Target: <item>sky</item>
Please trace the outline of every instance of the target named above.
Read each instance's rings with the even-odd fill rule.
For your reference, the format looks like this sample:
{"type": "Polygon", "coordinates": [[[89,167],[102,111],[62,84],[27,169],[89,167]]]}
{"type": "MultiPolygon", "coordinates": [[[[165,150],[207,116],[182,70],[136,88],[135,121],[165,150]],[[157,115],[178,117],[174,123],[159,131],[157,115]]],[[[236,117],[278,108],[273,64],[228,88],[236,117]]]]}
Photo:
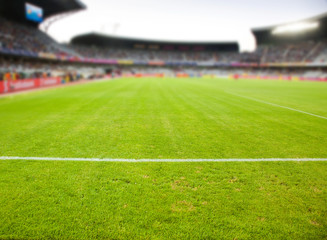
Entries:
{"type": "Polygon", "coordinates": [[[69,42],[71,38],[79,34],[94,32],[126,37],[134,37],[143,39],[177,41],[197,41],[212,42],[235,41],[239,42],[241,51],[251,51],[255,49],[255,40],[250,30],[252,28],[263,27],[286,23],[301,20],[319,15],[327,12],[327,0],[275,0],[273,1],[261,0],[148,0],[80,0],[87,6],[86,10],[77,13],[60,20],[52,24],[48,30],[48,33],[59,42],[69,42]]]}

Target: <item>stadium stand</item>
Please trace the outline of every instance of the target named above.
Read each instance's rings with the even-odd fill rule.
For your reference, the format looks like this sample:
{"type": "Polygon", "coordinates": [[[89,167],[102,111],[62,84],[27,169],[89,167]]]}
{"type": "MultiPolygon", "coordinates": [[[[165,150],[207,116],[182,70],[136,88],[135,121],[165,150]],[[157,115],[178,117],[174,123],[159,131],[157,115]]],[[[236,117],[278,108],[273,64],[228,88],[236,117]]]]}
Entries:
{"type": "Polygon", "coordinates": [[[104,67],[80,63],[70,63],[64,62],[39,59],[20,58],[4,56],[0,56],[0,81],[4,80],[7,73],[7,80],[11,80],[30,79],[44,77],[61,77],[66,80],[68,75],[69,76],[68,80],[76,81],[83,78],[86,79],[91,79],[96,77],[102,78],[106,73],[104,67]]]}
{"type": "Polygon", "coordinates": [[[95,46],[91,47],[87,47],[80,45],[69,45],[73,50],[81,56],[89,58],[108,59],[130,60],[137,61],[189,61],[206,62],[208,61],[213,62],[226,62],[233,61],[237,58],[237,54],[224,53],[218,52],[193,52],[171,51],[162,51],[142,50],[128,49],[130,50],[123,49],[103,48],[99,48],[95,46]]]}
{"type": "Polygon", "coordinates": [[[236,42],[224,43],[189,43],[167,42],[123,38],[119,38],[111,36],[104,36],[100,34],[91,33],[75,37],[69,46],[82,56],[90,58],[111,59],[125,60],[142,61],[178,61],[187,62],[191,61],[198,62],[213,62],[222,61],[229,62],[231,56],[237,56],[239,52],[239,47],[236,42]]]}
{"type": "Polygon", "coordinates": [[[4,19],[5,18],[0,18],[1,23],[0,28],[0,51],[3,53],[9,53],[18,55],[35,56],[35,57],[42,53],[54,54],[59,57],[62,56],[69,56],[68,50],[63,45],[59,44],[47,35],[38,29],[37,28],[18,23],[4,19]]]}
{"type": "MultiPolygon", "coordinates": [[[[38,28],[38,24],[27,20],[24,15],[18,13],[13,2],[0,0],[1,5],[0,10],[0,80],[4,80],[9,78],[13,80],[43,77],[59,77],[72,80],[84,78],[93,78],[106,76],[107,72],[113,72],[117,75],[129,75],[134,74],[169,76],[233,76],[257,78],[263,76],[274,78],[321,80],[326,78],[327,58],[327,15],[319,16],[309,21],[318,21],[320,25],[319,31],[297,36],[277,36],[271,33],[277,26],[252,30],[258,45],[256,51],[240,53],[238,43],[234,42],[221,43],[217,42],[166,42],[108,36],[94,33],[86,34],[74,37],[70,44],[60,44],[38,28]]],[[[45,18],[64,13],[84,9],[84,5],[76,0],[51,0],[43,6],[43,9],[51,8],[51,12],[45,11],[45,18]]],[[[18,5],[24,6],[25,2],[18,0],[18,5]]]]}
{"type": "Polygon", "coordinates": [[[81,56],[89,58],[110,59],[142,61],[183,61],[208,62],[229,63],[233,62],[250,63],[269,63],[288,62],[292,63],[297,62],[316,62],[320,59],[324,59],[324,52],[327,51],[327,43],[324,39],[319,41],[306,41],[288,44],[281,44],[275,45],[271,44],[267,45],[260,45],[254,52],[248,53],[241,53],[218,51],[176,51],[159,50],[153,50],[149,49],[145,50],[117,48],[113,47],[97,47],[95,43],[93,46],[85,46],[82,41],[78,44],[67,45],[81,56]]]}

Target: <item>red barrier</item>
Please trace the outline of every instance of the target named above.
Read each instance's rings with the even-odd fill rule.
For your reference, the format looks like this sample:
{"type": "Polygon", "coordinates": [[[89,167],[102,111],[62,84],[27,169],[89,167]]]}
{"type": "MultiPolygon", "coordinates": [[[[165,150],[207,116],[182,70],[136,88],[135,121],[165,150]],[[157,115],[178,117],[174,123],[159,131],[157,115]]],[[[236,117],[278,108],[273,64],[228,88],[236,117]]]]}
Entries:
{"type": "Polygon", "coordinates": [[[58,85],[61,84],[61,78],[57,77],[53,77],[53,78],[30,79],[20,80],[12,81],[14,80],[2,81],[0,83],[0,93],[7,93],[25,90],[38,88],[48,86],[58,85]]]}

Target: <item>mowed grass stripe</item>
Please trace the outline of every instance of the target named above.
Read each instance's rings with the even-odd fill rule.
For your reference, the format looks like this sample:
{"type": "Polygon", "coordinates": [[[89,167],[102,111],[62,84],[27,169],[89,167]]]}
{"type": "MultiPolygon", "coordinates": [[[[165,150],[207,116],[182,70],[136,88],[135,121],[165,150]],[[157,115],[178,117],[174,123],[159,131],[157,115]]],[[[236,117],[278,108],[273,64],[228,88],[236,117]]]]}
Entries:
{"type": "MultiPolygon", "coordinates": [[[[256,85],[266,96],[272,87],[273,82],[212,80],[194,79],[123,79],[115,81],[76,86],[2,99],[0,101],[0,114],[2,121],[0,132],[0,156],[39,156],[144,159],[210,159],[233,158],[319,158],[327,157],[326,142],[327,127],[324,119],[313,119],[309,116],[233,96],[223,91],[232,89],[236,92],[248,92],[252,97],[256,85]]],[[[307,89],[320,92],[327,89],[325,84],[309,88],[307,83],[290,83],[277,82],[272,89],[277,98],[282,99],[288,88],[292,96],[307,98],[307,102],[317,109],[317,104],[326,101],[320,93],[318,99],[307,93],[307,89]],[[278,88],[283,92],[283,96],[278,96],[278,88]]]]}

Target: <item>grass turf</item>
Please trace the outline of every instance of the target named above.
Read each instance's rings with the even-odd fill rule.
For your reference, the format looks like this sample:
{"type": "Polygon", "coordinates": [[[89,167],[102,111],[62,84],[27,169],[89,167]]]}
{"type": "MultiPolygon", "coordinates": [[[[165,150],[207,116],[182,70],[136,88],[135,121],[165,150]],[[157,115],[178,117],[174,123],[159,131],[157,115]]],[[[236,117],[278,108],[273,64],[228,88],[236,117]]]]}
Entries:
{"type": "Polygon", "coordinates": [[[56,162],[34,162],[15,161],[11,162],[0,162],[0,239],[7,239],[325,239],[327,235],[327,189],[326,164],[321,162],[311,163],[179,163],[136,163],[56,162]]]}
{"type": "MultiPolygon", "coordinates": [[[[322,239],[327,238],[327,176],[327,166],[326,162],[299,163],[112,163],[13,161],[0,161],[0,239],[97,239],[162,239],[166,238],[181,239],[322,239]]],[[[327,157],[327,120],[257,102],[233,95],[233,93],[294,108],[327,117],[327,85],[323,83],[298,82],[205,80],[193,79],[122,79],[117,81],[103,82],[25,94],[0,99],[0,113],[2,125],[0,131],[0,156],[82,157],[131,158],[212,158],[327,157]]]]}
{"type": "Polygon", "coordinates": [[[291,157],[295,158],[314,157],[327,157],[327,127],[326,120],[232,95],[229,93],[234,93],[290,107],[327,117],[327,83],[256,81],[198,80],[190,79],[125,79],[109,82],[104,82],[45,91],[0,99],[0,115],[1,119],[0,140],[1,146],[0,155],[13,156],[90,157],[138,158],[250,158],[291,157]]]}

